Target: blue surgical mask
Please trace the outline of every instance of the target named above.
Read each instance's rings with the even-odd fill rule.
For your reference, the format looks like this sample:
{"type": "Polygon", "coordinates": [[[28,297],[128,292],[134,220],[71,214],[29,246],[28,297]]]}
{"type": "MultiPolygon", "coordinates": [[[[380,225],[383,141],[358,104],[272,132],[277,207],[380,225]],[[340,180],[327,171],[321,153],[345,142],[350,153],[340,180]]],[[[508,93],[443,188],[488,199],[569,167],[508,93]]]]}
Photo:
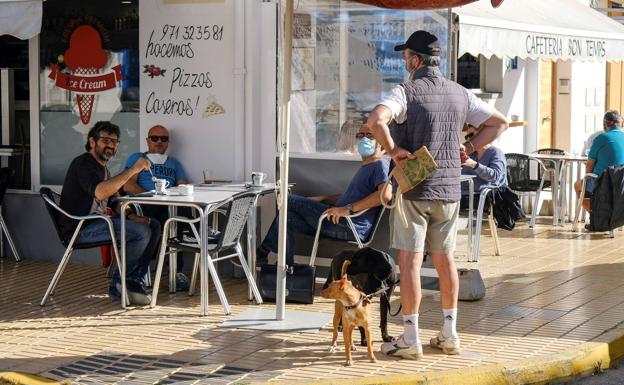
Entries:
{"type": "Polygon", "coordinates": [[[365,138],[359,139],[358,140],[358,152],[363,158],[369,157],[375,154],[376,150],[376,141],[363,137],[365,138]]]}

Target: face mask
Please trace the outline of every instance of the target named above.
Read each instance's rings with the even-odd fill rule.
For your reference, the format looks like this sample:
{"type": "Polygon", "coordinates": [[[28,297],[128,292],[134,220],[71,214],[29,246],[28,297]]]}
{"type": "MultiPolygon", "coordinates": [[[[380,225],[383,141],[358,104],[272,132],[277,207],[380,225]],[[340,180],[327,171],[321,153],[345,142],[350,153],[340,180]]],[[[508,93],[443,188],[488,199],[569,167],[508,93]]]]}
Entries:
{"type": "Polygon", "coordinates": [[[166,154],[150,153],[149,153],[145,156],[154,164],[164,164],[166,161],[168,157],[166,154]]]}
{"type": "Polygon", "coordinates": [[[361,138],[363,139],[358,139],[358,151],[361,156],[365,158],[374,155],[376,151],[376,142],[377,141],[366,138],[361,138]]]}

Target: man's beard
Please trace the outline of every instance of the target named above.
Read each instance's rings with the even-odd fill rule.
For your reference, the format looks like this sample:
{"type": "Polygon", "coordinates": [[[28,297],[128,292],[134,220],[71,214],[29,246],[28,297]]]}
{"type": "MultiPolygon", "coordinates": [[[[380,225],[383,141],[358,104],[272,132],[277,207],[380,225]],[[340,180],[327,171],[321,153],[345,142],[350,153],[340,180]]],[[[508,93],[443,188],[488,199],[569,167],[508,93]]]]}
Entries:
{"type": "Polygon", "coordinates": [[[107,149],[105,148],[102,150],[96,148],[96,154],[101,161],[106,162],[110,160],[115,154],[115,152],[113,149],[111,155],[108,155],[106,152],[107,149]]]}

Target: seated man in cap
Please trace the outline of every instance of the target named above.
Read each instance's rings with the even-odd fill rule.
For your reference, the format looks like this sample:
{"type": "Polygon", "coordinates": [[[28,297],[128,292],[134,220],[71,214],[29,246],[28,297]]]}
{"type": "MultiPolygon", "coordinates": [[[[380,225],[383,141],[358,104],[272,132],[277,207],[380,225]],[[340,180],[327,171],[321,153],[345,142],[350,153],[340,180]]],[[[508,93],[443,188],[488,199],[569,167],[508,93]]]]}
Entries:
{"type": "MultiPolygon", "coordinates": [[[[607,168],[624,164],[624,131],[621,130],[622,122],[622,118],[617,110],[611,110],[606,112],[603,119],[604,133],[600,134],[594,139],[588,154],[588,159],[586,165],[586,173],[592,173],[599,175],[607,168]]],[[[586,183],[585,198],[583,201],[583,206],[589,213],[590,209],[590,203],[589,196],[591,196],[596,186],[596,178],[589,178],[586,183]]],[[[577,180],[574,185],[577,196],[580,196],[582,185],[582,180],[577,180]]]]}
{"type": "MultiPolygon", "coordinates": [[[[461,174],[466,175],[475,175],[474,182],[474,195],[472,198],[477,200],[475,207],[478,202],[480,191],[486,188],[498,188],[507,185],[506,162],[505,155],[501,149],[490,144],[487,144],[470,155],[462,164],[461,174]]],[[[464,209],[469,207],[469,196],[468,185],[464,183],[461,186],[462,190],[461,193],[460,208],[464,209]]],[[[474,127],[469,125],[466,131],[465,139],[469,141],[478,130],[474,127]]]]}

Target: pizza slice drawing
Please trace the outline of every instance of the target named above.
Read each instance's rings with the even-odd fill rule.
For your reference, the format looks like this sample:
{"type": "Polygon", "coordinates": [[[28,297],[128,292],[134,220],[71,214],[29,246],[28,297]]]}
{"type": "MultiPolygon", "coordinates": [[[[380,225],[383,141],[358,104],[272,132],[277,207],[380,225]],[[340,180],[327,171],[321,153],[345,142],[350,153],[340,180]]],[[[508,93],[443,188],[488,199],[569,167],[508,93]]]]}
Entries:
{"type": "Polygon", "coordinates": [[[203,114],[203,118],[207,118],[211,116],[225,113],[225,111],[223,107],[214,100],[207,105],[207,106],[203,114]]]}

